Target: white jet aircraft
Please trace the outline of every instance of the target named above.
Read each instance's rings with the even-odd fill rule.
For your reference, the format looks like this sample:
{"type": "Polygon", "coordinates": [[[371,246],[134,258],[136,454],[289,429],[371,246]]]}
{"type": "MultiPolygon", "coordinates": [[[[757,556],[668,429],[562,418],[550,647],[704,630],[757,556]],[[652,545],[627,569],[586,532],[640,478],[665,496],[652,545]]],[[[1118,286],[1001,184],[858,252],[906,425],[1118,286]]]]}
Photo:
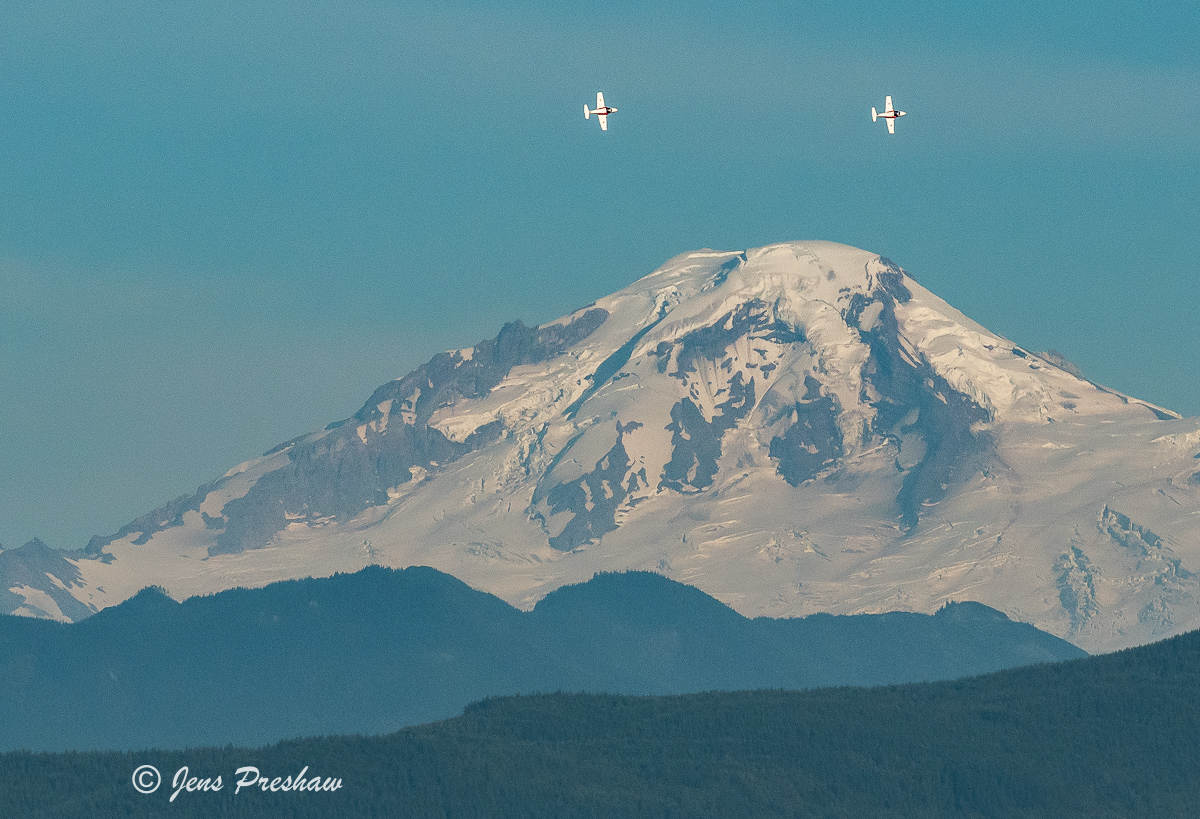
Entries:
{"type": "Polygon", "coordinates": [[[616,107],[610,107],[606,106],[602,92],[597,92],[597,98],[596,107],[593,111],[585,104],[584,108],[585,114],[585,119],[589,119],[591,114],[596,114],[602,130],[606,131],[608,126],[607,120],[607,116],[618,111],[616,107]]]}
{"type": "Polygon", "coordinates": [[[879,117],[886,118],[889,134],[895,134],[895,123],[896,119],[906,115],[906,112],[895,110],[893,104],[891,96],[885,96],[885,109],[882,113],[878,112],[873,106],[871,110],[872,120],[875,123],[879,117]]]}

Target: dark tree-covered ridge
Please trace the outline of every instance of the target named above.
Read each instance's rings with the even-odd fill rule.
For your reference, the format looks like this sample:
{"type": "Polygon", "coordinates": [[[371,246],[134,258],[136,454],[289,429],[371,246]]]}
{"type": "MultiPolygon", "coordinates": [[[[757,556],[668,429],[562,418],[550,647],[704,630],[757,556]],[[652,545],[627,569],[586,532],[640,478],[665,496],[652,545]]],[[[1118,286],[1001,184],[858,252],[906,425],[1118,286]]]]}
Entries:
{"type": "Polygon", "coordinates": [[[257,745],[295,736],[350,733],[377,734],[456,715],[469,703],[489,696],[559,690],[655,695],[768,687],[793,688],[940,679],[1083,654],[1068,643],[978,604],[960,603],[931,616],[906,613],[844,617],[821,615],[790,620],[748,619],[692,587],[649,573],[609,574],[554,591],[528,613],[432,569],[417,567],[398,571],[374,567],[354,574],[278,583],[256,590],[237,589],[179,603],[152,589],[75,625],[0,616],[0,749],[77,750],[236,744],[257,745]]]}
{"type": "Polygon", "coordinates": [[[944,817],[1080,819],[1190,817],[1200,802],[1200,779],[1193,765],[1200,747],[1200,632],[1150,646],[1082,660],[1011,670],[959,681],[885,687],[697,694],[665,697],[554,694],[485,700],[468,708],[461,717],[380,737],[335,737],[291,741],[265,748],[226,748],[167,752],[0,755],[6,807],[22,817],[143,816],[317,817],[335,816],[476,817],[814,817],[829,819],[944,817]],[[229,774],[245,764],[286,777],[302,771],[344,779],[344,789],[331,794],[194,793],[168,804],[166,792],[144,796],[134,791],[129,776],[142,764],[153,764],[169,777],[183,765],[203,774],[229,774]]]}

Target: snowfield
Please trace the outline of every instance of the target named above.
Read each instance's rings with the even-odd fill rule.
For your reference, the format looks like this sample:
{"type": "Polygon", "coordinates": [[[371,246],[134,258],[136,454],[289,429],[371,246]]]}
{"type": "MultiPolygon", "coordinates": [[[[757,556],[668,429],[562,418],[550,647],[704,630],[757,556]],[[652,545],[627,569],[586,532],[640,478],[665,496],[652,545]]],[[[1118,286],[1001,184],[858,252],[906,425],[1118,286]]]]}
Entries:
{"type": "Polygon", "coordinates": [[[932,612],[947,600],[976,600],[1096,652],[1140,644],[1200,626],[1200,423],[1092,383],[974,323],[877,254],[826,242],[793,242],[745,251],[685,253],[627,288],[540,329],[508,324],[494,341],[444,354],[375,392],[356,416],[283,446],[58,562],[13,550],[0,555],[0,606],[18,614],[78,620],[51,596],[68,594],[92,612],[157,583],[176,598],[378,565],[431,565],[525,609],[562,584],[586,581],[596,572],[646,568],[695,586],[747,615],[791,616],[815,613],[932,612]]]}

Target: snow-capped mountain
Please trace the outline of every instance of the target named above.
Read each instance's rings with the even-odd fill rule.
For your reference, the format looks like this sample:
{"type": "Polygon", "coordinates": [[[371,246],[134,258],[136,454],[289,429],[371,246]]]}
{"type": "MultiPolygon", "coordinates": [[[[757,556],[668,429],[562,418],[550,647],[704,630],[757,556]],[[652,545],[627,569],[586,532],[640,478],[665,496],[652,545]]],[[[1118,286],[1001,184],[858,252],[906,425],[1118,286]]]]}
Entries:
{"type": "Polygon", "coordinates": [[[650,569],[699,588],[749,616],[935,610],[946,600],[976,600],[1094,651],[1133,645],[1200,625],[1200,423],[1091,383],[1059,357],[1026,351],[971,321],[879,255],[832,243],[803,241],[738,252],[697,251],[680,256],[625,289],[540,328],[509,323],[494,340],[446,353],[377,390],[355,416],[280,446],[73,554],[24,548],[0,553],[0,607],[22,614],[66,619],[119,602],[152,583],[179,597],[381,564],[433,566],[525,609],[562,584],[585,581],[600,570],[650,569]]]}

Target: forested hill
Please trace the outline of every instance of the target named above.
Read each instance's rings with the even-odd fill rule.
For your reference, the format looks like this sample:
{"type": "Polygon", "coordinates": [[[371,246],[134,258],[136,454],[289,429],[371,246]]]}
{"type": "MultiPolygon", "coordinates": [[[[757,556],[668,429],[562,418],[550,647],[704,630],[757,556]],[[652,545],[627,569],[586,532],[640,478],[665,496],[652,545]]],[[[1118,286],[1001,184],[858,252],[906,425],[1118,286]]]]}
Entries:
{"type": "Polygon", "coordinates": [[[236,589],[179,603],[151,589],[74,625],[0,616],[0,750],[109,750],[227,744],[260,745],[291,737],[355,733],[378,734],[457,715],[470,703],[490,696],[562,690],[638,694],[676,694],[706,691],[878,684],[941,679],[1084,655],[1073,645],[977,603],[952,604],[933,615],[909,613],[750,620],[694,588],[648,573],[607,574],[551,593],[528,613],[430,568],[395,570],[373,567],[351,575],[283,582],[255,590],[236,589]]]}
{"type": "Polygon", "coordinates": [[[380,737],[341,737],[292,741],[266,748],[54,755],[19,753],[0,756],[6,808],[22,817],[162,816],[299,817],[354,816],[452,817],[904,817],[1089,817],[1191,817],[1200,801],[1200,778],[1193,763],[1200,755],[1200,632],[1152,645],[1088,659],[1011,670],[959,681],[886,687],[700,694],[664,697],[558,694],[486,700],[457,718],[380,737]],[[267,777],[339,777],[344,785],[334,793],[235,791],[235,769],[254,765],[267,777]],[[191,776],[224,778],[220,792],[183,792],[170,804],[171,778],[185,764],[191,776]],[[163,771],[164,785],[150,796],[135,792],[130,776],[143,763],[163,771]]]}

